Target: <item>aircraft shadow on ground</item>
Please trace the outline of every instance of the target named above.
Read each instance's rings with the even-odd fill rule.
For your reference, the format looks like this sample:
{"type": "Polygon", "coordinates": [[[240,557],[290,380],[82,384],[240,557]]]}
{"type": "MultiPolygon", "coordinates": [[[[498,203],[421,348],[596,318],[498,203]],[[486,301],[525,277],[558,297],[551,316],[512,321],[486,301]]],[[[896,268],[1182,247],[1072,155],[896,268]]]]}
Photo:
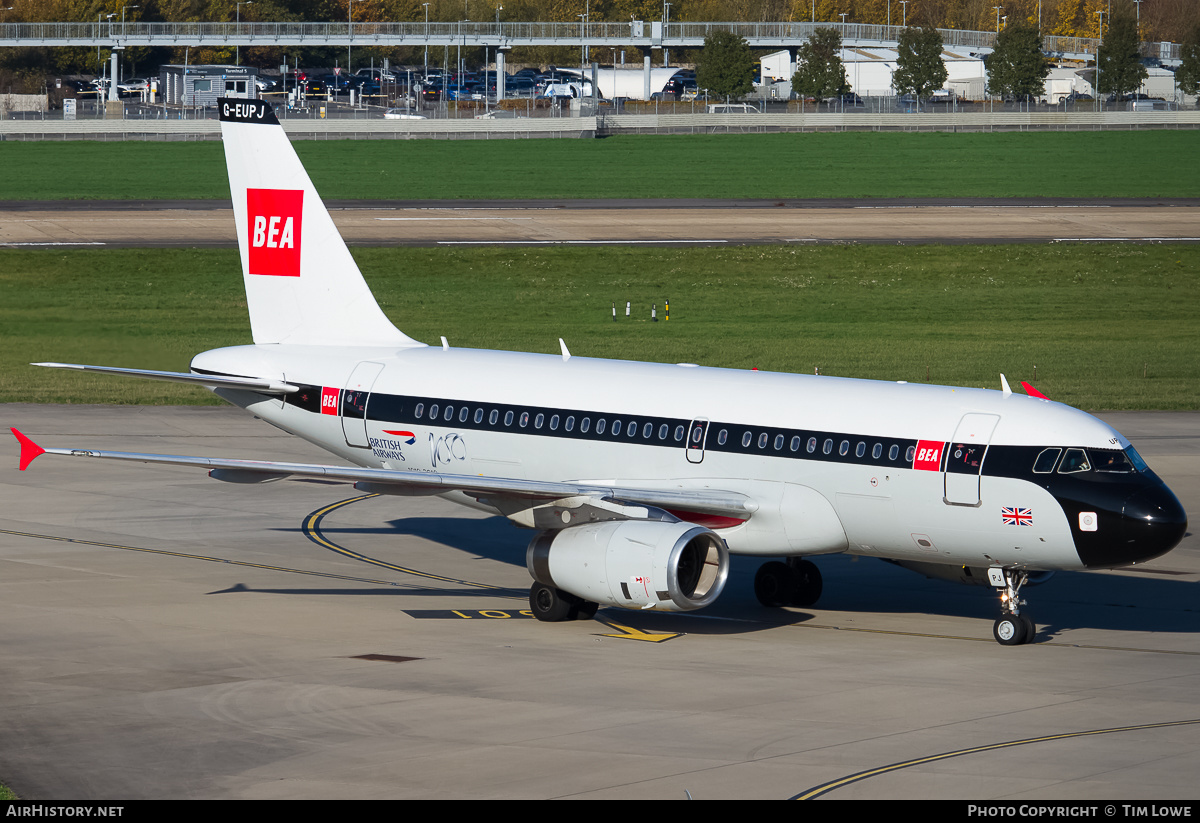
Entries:
{"type": "MultiPolygon", "coordinates": [[[[828,618],[828,612],[941,615],[991,621],[1000,614],[998,595],[990,588],[930,579],[874,558],[828,555],[813,558],[823,572],[824,592],[818,605],[808,609],[769,609],[758,604],[753,591],[754,575],[765,558],[732,557],[730,576],[722,597],[710,608],[692,614],[631,612],[613,608],[601,609],[600,616],[655,631],[683,631],[696,634],[737,633],[828,618]],[[695,617],[720,618],[719,623],[695,617]]],[[[1043,585],[1023,588],[1022,594],[1027,603],[1022,609],[1039,625],[1038,639],[1047,640],[1066,630],[1079,629],[1173,633],[1200,633],[1200,607],[1196,607],[1197,583],[1193,580],[1154,575],[1141,576],[1082,572],[1060,572],[1043,585]]],[[[414,517],[391,520],[387,526],[366,528],[344,527],[321,529],[326,538],[384,562],[407,565],[385,540],[366,547],[355,537],[403,535],[420,538],[475,557],[524,567],[526,547],[534,532],[516,528],[503,518],[414,517]]],[[[271,590],[281,593],[384,594],[418,598],[451,594],[508,600],[525,592],[517,589],[481,589],[433,583],[427,588],[271,590]]],[[[423,568],[419,571],[451,577],[446,568],[423,568]]]]}

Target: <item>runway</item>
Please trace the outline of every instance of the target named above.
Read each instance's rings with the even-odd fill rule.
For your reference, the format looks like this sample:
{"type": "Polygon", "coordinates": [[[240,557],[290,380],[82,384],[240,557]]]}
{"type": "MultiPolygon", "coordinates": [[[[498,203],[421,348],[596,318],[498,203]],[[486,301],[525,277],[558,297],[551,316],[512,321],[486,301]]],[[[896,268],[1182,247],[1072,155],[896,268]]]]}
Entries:
{"type": "MultiPolygon", "coordinates": [[[[767,610],[754,601],[752,558],[736,559],[730,584],[715,608],[684,616],[601,610],[596,621],[543,625],[524,614],[526,531],[434,498],[364,497],[347,486],[287,481],[254,487],[218,483],[201,471],[44,457],[20,474],[11,463],[2,476],[0,524],[0,777],[30,799],[245,798],[619,798],[626,799],[915,798],[1025,801],[1195,799],[1200,746],[1195,696],[1200,688],[1200,618],[1193,595],[1200,580],[1200,542],[1190,533],[1176,550],[1135,570],[1066,574],[1024,592],[1040,633],[1031,645],[1002,648],[990,636],[997,605],[991,590],[931,581],[877,560],[821,557],[826,593],[814,609],[767,610]]],[[[7,405],[3,420],[48,445],[323,462],[328,455],[236,409],[7,405]]],[[[1193,513],[1200,508],[1200,413],[1102,414],[1127,436],[1193,513]]]]}
{"type": "MultiPolygon", "coordinates": [[[[860,243],[880,244],[1133,241],[1140,242],[1200,242],[1200,200],[998,200],[965,198],[960,200],[800,201],[536,201],[513,203],[490,201],[394,201],[330,203],[333,219],[349,244],[363,246],[618,244],[677,245],[860,243]]],[[[227,201],[109,202],[98,204],[83,201],[64,203],[0,203],[0,247],[236,247],[233,217],[227,201]]]]}

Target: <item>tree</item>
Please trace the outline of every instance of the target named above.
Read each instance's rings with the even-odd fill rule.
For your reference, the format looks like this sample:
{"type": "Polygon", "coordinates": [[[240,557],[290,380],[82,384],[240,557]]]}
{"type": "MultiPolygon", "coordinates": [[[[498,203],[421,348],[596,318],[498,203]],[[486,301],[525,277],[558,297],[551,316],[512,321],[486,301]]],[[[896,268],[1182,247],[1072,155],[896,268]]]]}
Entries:
{"type": "Polygon", "coordinates": [[[942,37],[935,28],[928,26],[918,29],[911,26],[903,30],[899,38],[897,68],[893,76],[893,83],[900,94],[911,94],[920,99],[927,98],[932,91],[942,87],[949,75],[941,56],[943,45],[942,37]]]}
{"type": "Polygon", "coordinates": [[[718,97],[739,97],[748,93],[753,89],[754,59],[746,40],[728,31],[715,31],[705,38],[704,45],[697,62],[696,81],[699,87],[718,97]]]}
{"type": "Polygon", "coordinates": [[[994,94],[1019,98],[1040,95],[1045,91],[1045,79],[1050,71],[1050,65],[1041,51],[1041,35],[1036,27],[1018,24],[1006,28],[997,36],[992,54],[987,57],[985,62],[989,90],[994,94]]]}
{"type": "Polygon", "coordinates": [[[830,28],[816,28],[807,41],[797,48],[797,69],[792,79],[792,90],[803,98],[811,97],[819,99],[836,96],[849,92],[850,88],[846,80],[845,71],[840,55],[842,43],[840,31],[830,28]]]}
{"type": "Polygon", "coordinates": [[[1147,70],[1140,60],[1140,45],[1135,18],[1126,11],[1114,9],[1111,20],[1099,48],[1097,59],[1098,80],[1097,87],[1099,92],[1113,94],[1118,97],[1135,91],[1148,76],[1147,70]]]}
{"type": "Polygon", "coordinates": [[[1200,24],[1192,29],[1184,41],[1181,48],[1181,63],[1175,74],[1178,88],[1187,94],[1194,95],[1200,93],[1200,24]]]}

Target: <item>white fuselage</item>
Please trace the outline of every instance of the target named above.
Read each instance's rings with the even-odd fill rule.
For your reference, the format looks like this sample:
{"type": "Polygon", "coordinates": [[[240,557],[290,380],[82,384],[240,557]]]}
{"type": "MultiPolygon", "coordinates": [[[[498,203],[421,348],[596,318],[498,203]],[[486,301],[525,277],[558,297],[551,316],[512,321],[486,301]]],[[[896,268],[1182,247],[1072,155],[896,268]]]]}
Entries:
{"type": "Polygon", "coordinates": [[[404,471],[556,481],[590,482],[666,489],[713,488],[744,493],[760,505],[747,521],[716,524],[732,552],[759,555],[796,555],[841,552],[945,564],[1056,569],[1082,568],[1065,512],[1046,488],[1016,477],[947,474],[938,449],[972,434],[988,446],[1073,446],[1113,449],[1129,446],[1120,434],[1094,417],[1056,402],[997,391],[814,376],[464,349],[426,347],[375,349],[276,345],[239,347],[206,352],[193,360],[194,370],[274,378],[323,389],[328,400],[314,410],[248,392],[217,390],[226,399],[360,466],[404,471]],[[338,392],[348,390],[370,392],[366,420],[342,415],[338,392]],[[1004,508],[1032,511],[1031,524],[1002,519],[1004,508]],[[703,429],[699,448],[688,442],[697,422],[703,429]]]}

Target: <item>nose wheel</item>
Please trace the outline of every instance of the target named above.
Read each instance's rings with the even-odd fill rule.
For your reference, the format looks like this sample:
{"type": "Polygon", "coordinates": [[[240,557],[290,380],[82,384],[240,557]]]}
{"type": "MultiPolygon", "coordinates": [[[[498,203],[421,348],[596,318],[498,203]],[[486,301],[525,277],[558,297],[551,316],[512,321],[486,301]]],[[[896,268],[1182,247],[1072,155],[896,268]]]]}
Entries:
{"type": "Polygon", "coordinates": [[[997,642],[1003,645],[1020,645],[1031,642],[1036,636],[1036,626],[1029,617],[1020,613],[1020,606],[1025,604],[1018,593],[1028,579],[1028,574],[1024,571],[989,568],[989,579],[1000,592],[1002,615],[994,622],[993,635],[997,642]]]}

